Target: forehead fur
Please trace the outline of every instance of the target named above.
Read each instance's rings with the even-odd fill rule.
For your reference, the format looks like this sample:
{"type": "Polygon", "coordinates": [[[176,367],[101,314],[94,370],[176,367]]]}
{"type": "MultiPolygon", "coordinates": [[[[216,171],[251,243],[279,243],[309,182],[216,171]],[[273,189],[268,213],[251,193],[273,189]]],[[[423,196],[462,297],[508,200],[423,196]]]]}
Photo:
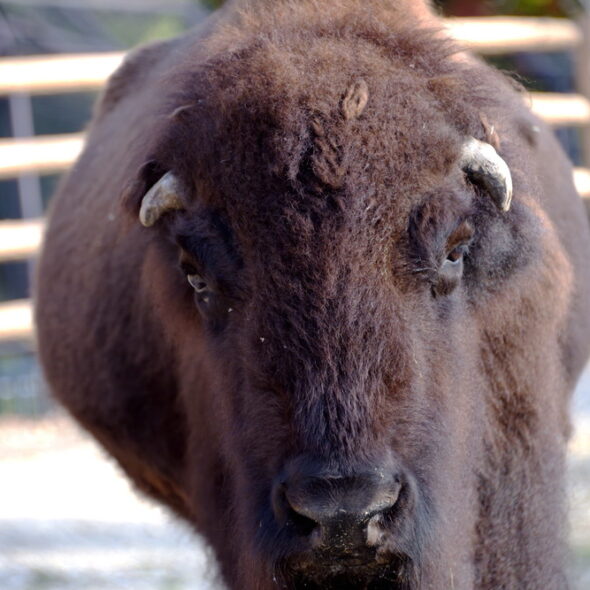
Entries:
{"type": "Polygon", "coordinates": [[[258,35],[234,51],[224,51],[210,58],[197,72],[185,76],[181,93],[173,98],[171,111],[188,104],[174,116],[157,157],[195,186],[198,197],[236,217],[261,218],[264,223],[281,218],[283,210],[310,206],[319,194],[333,196],[344,209],[366,208],[371,203],[394,212],[398,221],[404,218],[419,196],[441,184],[452,170],[466,135],[482,136],[478,107],[488,100],[478,96],[477,80],[464,80],[461,64],[448,58],[452,51],[447,42],[430,32],[387,31],[380,23],[360,20],[336,30],[324,30],[321,26],[258,35]],[[366,84],[369,100],[359,116],[347,119],[342,110],[343,99],[359,79],[366,84]]]}

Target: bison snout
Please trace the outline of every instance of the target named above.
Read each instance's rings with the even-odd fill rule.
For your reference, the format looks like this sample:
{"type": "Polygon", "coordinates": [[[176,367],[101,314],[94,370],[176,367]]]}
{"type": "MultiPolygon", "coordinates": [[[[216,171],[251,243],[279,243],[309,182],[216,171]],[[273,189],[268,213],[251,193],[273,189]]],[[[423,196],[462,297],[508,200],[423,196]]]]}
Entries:
{"type": "Polygon", "coordinates": [[[277,520],[283,527],[290,528],[297,536],[309,538],[313,548],[334,551],[348,551],[353,548],[371,544],[371,524],[377,520],[381,521],[394,511],[404,485],[401,473],[385,473],[379,469],[366,473],[344,476],[336,474],[293,476],[276,483],[273,490],[273,509],[277,520]]]}

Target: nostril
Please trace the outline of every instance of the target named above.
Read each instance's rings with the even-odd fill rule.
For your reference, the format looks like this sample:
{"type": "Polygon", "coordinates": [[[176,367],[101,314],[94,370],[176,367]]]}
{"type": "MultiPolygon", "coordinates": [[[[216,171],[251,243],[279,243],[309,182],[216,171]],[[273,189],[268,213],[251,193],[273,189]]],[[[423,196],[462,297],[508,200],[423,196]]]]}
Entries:
{"type": "Polygon", "coordinates": [[[285,484],[277,484],[273,490],[272,499],[272,503],[273,511],[278,522],[284,526],[288,526],[293,527],[295,534],[302,536],[309,536],[319,526],[318,522],[298,511],[291,505],[287,496],[285,484]]]}
{"type": "Polygon", "coordinates": [[[397,488],[388,507],[381,511],[385,521],[392,521],[400,512],[404,513],[411,509],[412,499],[413,496],[411,486],[404,482],[398,484],[397,488]]]}
{"type": "Polygon", "coordinates": [[[287,524],[293,526],[294,530],[297,535],[307,537],[311,535],[314,531],[320,527],[320,524],[312,519],[298,512],[291,507],[288,511],[288,517],[287,524]]]}
{"type": "Polygon", "coordinates": [[[273,511],[278,522],[284,526],[292,527],[295,533],[300,536],[310,536],[314,530],[319,527],[319,523],[315,520],[307,516],[293,507],[287,496],[286,488],[285,484],[277,484],[273,490],[272,501],[273,511]]]}
{"type": "Polygon", "coordinates": [[[403,483],[396,481],[389,486],[387,490],[376,496],[368,507],[367,512],[367,516],[370,518],[376,515],[381,515],[386,517],[398,510],[404,491],[403,483]]]}

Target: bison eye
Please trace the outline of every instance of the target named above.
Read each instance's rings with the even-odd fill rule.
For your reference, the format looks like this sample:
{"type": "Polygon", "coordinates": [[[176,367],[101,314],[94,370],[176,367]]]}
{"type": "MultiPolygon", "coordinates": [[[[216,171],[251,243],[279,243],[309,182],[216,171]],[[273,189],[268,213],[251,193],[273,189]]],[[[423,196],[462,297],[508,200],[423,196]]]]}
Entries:
{"type": "Polygon", "coordinates": [[[448,295],[458,286],[463,274],[463,265],[464,257],[468,251],[468,244],[461,244],[456,246],[447,254],[446,258],[442,263],[439,269],[438,276],[436,283],[433,287],[433,296],[443,296],[448,295]]]}
{"type": "Polygon", "coordinates": [[[189,283],[197,294],[203,296],[209,290],[207,282],[198,274],[188,274],[187,279],[189,283]]]}
{"type": "Polygon", "coordinates": [[[446,259],[443,264],[443,268],[445,264],[454,265],[459,264],[468,250],[468,244],[462,244],[452,249],[448,254],[446,259]]]}

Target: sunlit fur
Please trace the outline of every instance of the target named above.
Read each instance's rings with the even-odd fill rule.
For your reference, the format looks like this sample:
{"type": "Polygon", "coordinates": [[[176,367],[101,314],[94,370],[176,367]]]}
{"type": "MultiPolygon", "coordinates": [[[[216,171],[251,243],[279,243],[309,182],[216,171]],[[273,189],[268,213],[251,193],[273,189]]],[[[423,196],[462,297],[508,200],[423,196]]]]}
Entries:
{"type": "Polygon", "coordinates": [[[37,313],[40,353],[53,392],[117,460],[136,485],[193,524],[212,546],[226,584],[234,590],[269,590],[273,588],[446,589],[565,589],[563,476],[568,396],[587,357],[590,331],[590,233],[572,183],[570,167],[550,131],[529,113],[513,84],[446,40],[425,3],[414,0],[246,0],[233,2],[198,31],[135,51],[114,76],[97,106],[86,149],[55,197],[37,280],[37,313]],[[386,561],[341,572],[335,557],[321,559],[274,517],[270,491],[288,462],[300,457],[304,466],[316,462],[346,476],[390,460],[412,484],[407,508],[385,521],[383,537],[375,551],[386,561]],[[511,211],[501,212],[482,188],[468,183],[458,164],[462,144],[470,137],[493,143],[510,168],[516,188],[511,211]],[[142,227],[137,216],[143,195],[167,171],[173,171],[183,187],[184,210],[166,213],[151,229],[142,227]],[[441,285],[441,266],[456,240],[469,241],[462,275],[441,285]],[[204,275],[217,295],[199,312],[185,269],[204,275]],[[367,91],[349,109],[342,100],[367,91]]]}

